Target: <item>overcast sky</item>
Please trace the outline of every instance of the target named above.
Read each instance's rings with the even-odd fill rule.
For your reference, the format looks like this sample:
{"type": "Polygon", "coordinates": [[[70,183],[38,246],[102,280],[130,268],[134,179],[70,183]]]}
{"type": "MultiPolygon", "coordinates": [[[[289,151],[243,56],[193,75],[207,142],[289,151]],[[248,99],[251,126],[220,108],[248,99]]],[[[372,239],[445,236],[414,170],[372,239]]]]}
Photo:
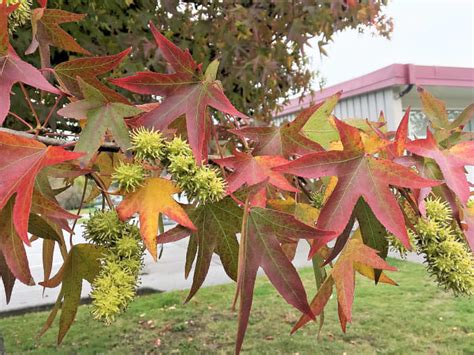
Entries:
{"type": "Polygon", "coordinates": [[[317,49],[311,49],[307,52],[311,57],[313,67],[321,71],[322,76],[326,78],[326,86],[339,83],[394,63],[428,65],[474,67],[474,0],[392,0],[387,7],[386,13],[394,18],[394,30],[391,40],[373,36],[369,34],[359,34],[356,30],[342,32],[334,36],[334,42],[326,47],[329,57],[321,58],[317,49]]]}

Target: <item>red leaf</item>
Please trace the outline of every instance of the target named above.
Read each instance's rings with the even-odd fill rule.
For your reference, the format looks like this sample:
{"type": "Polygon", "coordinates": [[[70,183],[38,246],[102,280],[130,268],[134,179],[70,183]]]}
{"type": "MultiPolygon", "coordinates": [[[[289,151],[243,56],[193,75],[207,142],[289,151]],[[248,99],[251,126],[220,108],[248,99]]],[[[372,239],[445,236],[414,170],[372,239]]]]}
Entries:
{"type": "Polygon", "coordinates": [[[199,66],[194,62],[189,53],[178,48],[158,32],[152,23],[151,28],[157,44],[175,72],[171,74],[165,74],[149,72],[140,72],[132,76],[111,80],[113,84],[137,93],[163,96],[164,100],[159,106],[137,119],[135,124],[159,130],[165,129],[180,116],[185,115],[189,142],[197,162],[200,163],[207,158],[206,140],[210,135],[212,122],[208,114],[208,106],[230,115],[245,118],[246,116],[238,111],[227,98],[223,92],[220,82],[207,75],[203,76],[199,66]]]}
{"type": "Polygon", "coordinates": [[[83,14],[77,14],[57,9],[47,9],[43,7],[33,10],[31,17],[32,21],[33,37],[32,41],[25,54],[33,54],[39,46],[47,47],[48,46],[54,46],[65,50],[83,54],[90,55],[91,53],[79,45],[74,38],[62,29],[59,25],[64,23],[75,22],[82,20],[87,15],[83,14]]]}
{"type": "Polygon", "coordinates": [[[0,209],[4,208],[10,198],[16,193],[15,201],[13,209],[13,222],[16,230],[19,236],[26,244],[30,244],[27,234],[28,226],[28,219],[31,207],[31,201],[36,175],[45,167],[65,161],[76,159],[83,154],[69,152],[60,147],[46,146],[36,140],[0,132],[0,209]]]}
{"type": "MultiPolygon", "coordinates": [[[[320,315],[324,308],[332,293],[333,284],[336,286],[338,305],[338,313],[342,329],[345,333],[347,322],[351,322],[352,312],[352,306],[354,298],[355,276],[355,272],[360,264],[376,269],[394,271],[398,270],[386,263],[377,253],[377,251],[363,244],[361,240],[353,237],[347,244],[334,266],[331,273],[322,285],[315,297],[311,303],[311,310],[315,316],[320,315]]],[[[312,319],[306,315],[303,315],[293,328],[292,333],[306,324],[312,319]]]]}
{"type": "Polygon", "coordinates": [[[10,94],[12,86],[18,81],[36,88],[42,90],[56,94],[61,94],[61,92],[49,83],[37,69],[30,64],[20,59],[11,47],[6,55],[0,57],[0,125],[2,125],[10,109],[10,94]]]}
{"type": "Polygon", "coordinates": [[[302,112],[291,122],[287,123],[280,127],[247,127],[240,129],[228,130],[236,135],[250,139],[256,142],[253,154],[257,155],[280,155],[286,158],[294,154],[304,155],[304,154],[317,151],[322,151],[323,149],[319,144],[311,140],[301,133],[303,127],[311,116],[321,105],[321,104],[310,107],[302,112]]]}
{"type": "Polygon", "coordinates": [[[8,267],[15,278],[27,285],[33,285],[35,284],[31,274],[28,261],[23,243],[16,232],[13,223],[13,201],[11,198],[6,206],[0,211],[0,255],[2,253],[8,267]]]}
{"type": "Polygon", "coordinates": [[[470,141],[463,142],[446,149],[441,149],[438,145],[431,132],[427,129],[427,135],[426,139],[420,139],[407,143],[407,150],[415,154],[435,160],[441,171],[448,187],[458,196],[464,206],[469,198],[470,191],[464,166],[469,165],[474,165],[474,142],[470,141]]]}
{"type": "Polygon", "coordinates": [[[288,259],[279,243],[291,240],[304,239],[324,238],[334,233],[320,230],[309,226],[299,221],[292,215],[274,210],[259,208],[253,208],[249,213],[246,228],[246,241],[241,243],[244,258],[243,263],[239,265],[238,285],[240,298],[239,321],[239,326],[237,335],[236,352],[240,352],[244,337],[248,324],[253,297],[254,287],[258,268],[262,267],[271,282],[286,301],[302,312],[309,318],[314,318],[308,304],[305,290],[297,271],[288,259]]]}
{"type": "MultiPolygon", "coordinates": [[[[344,149],[343,151],[333,151],[313,153],[272,170],[289,173],[308,178],[319,178],[325,176],[338,176],[338,182],[335,189],[322,209],[316,226],[324,230],[334,230],[337,235],[341,234],[348,222],[354,208],[359,198],[363,197],[373,211],[378,220],[407,247],[410,247],[403,214],[389,186],[416,188],[438,185],[439,182],[422,178],[407,168],[387,160],[374,157],[364,152],[364,148],[359,131],[355,128],[335,119],[344,149]]],[[[311,250],[311,257],[323,245],[332,239],[321,238],[314,243],[311,250]]]]}
{"type": "Polygon", "coordinates": [[[55,75],[64,91],[78,98],[83,98],[83,96],[77,78],[78,76],[88,84],[101,91],[103,95],[113,102],[129,103],[127,99],[113,90],[103,84],[98,80],[97,76],[108,72],[116,68],[129,53],[132,49],[129,48],[115,55],[96,57],[74,59],[61,63],[54,68],[55,75]]]}
{"type": "Polygon", "coordinates": [[[249,154],[240,152],[236,150],[234,152],[234,156],[221,159],[214,159],[214,161],[221,166],[234,169],[234,173],[227,178],[228,186],[228,192],[233,193],[245,184],[249,186],[256,185],[268,179],[268,183],[280,189],[288,191],[297,192],[298,190],[286,180],[283,174],[273,171],[272,168],[288,163],[289,161],[279,156],[257,156],[255,157],[249,154]]]}
{"type": "Polygon", "coordinates": [[[8,5],[6,0],[0,0],[0,56],[6,55],[9,50],[9,39],[8,20],[8,16],[19,7],[20,3],[17,3],[12,5],[8,5]]]}

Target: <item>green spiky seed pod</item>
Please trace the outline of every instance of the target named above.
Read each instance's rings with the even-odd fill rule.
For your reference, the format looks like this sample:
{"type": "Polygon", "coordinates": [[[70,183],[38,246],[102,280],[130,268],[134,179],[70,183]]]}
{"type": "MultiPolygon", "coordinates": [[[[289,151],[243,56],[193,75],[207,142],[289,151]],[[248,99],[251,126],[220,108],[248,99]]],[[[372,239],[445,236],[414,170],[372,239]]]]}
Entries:
{"type": "Polygon", "coordinates": [[[142,248],[134,236],[126,235],[119,239],[118,239],[115,245],[115,249],[119,257],[128,258],[132,258],[136,256],[141,256],[142,252],[142,248]]]}
{"type": "Polygon", "coordinates": [[[195,199],[202,203],[211,202],[216,202],[224,197],[226,188],[225,180],[219,175],[218,171],[211,167],[206,165],[198,167],[196,163],[191,149],[188,143],[179,137],[176,137],[168,143],[167,152],[167,156],[164,162],[168,171],[173,177],[180,189],[185,192],[190,199],[195,199]]]}
{"type": "Polygon", "coordinates": [[[167,148],[167,155],[172,156],[179,156],[177,155],[186,156],[193,156],[192,150],[187,142],[180,137],[176,137],[168,143],[167,148]]]}
{"type": "Polygon", "coordinates": [[[125,163],[121,163],[115,170],[116,171],[112,174],[112,178],[117,181],[120,190],[127,192],[133,192],[140,186],[141,186],[145,178],[145,171],[141,165],[136,163],[130,164],[125,163]]]}
{"type": "Polygon", "coordinates": [[[196,174],[197,168],[195,161],[193,156],[185,155],[176,155],[172,156],[169,156],[169,164],[167,168],[170,173],[174,176],[184,181],[187,178],[192,178],[196,174]]]}
{"type": "Polygon", "coordinates": [[[438,198],[436,199],[428,199],[426,202],[426,218],[419,218],[415,225],[416,239],[419,251],[424,254],[426,265],[428,270],[434,277],[438,284],[446,289],[451,290],[457,295],[470,295],[474,293],[474,260],[473,256],[469,251],[463,237],[462,232],[452,218],[452,214],[448,204],[438,198]]]}
{"type": "Polygon", "coordinates": [[[93,302],[93,308],[92,313],[95,318],[103,321],[107,324],[112,323],[117,315],[123,312],[132,300],[134,299],[137,285],[137,277],[123,268],[120,262],[108,261],[103,267],[98,276],[94,280],[91,295],[93,302]]]}
{"type": "Polygon", "coordinates": [[[109,210],[107,211],[96,211],[91,214],[89,218],[84,224],[85,229],[84,234],[85,239],[95,244],[105,246],[112,246],[120,236],[124,223],[119,218],[118,214],[114,211],[109,210]]]}
{"type": "Polygon", "coordinates": [[[109,324],[115,320],[116,316],[123,312],[134,298],[139,281],[139,275],[140,271],[143,267],[143,261],[144,247],[141,239],[139,230],[136,225],[120,222],[119,230],[113,243],[109,243],[105,254],[101,261],[102,267],[100,273],[93,281],[91,295],[92,301],[92,313],[94,318],[109,324]]]}
{"type": "Polygon", "coordinates": [[[219,174],[217,170],[208,166],[202,166],[198,168],[192,181],[192,185],[190,189],[190,197],[198,199],[201,203],[212,202],[216,202],[223,198],[225,194],[226,185],[224,180],[219,174]]]}
{"type": "MultiPolygon", "coordinates": [[[[390,233],[386,236],[391,250],[399,254],[401,258],[406,258],[407,256],[408,250],[401,242],[397,237],[390,233]]],[[[409,241],[411,246],[415,249],[413,250],[416,251],[416,241],[414,232],[410,230],[408,230],[409,241]]]]}
{"type": "Polygon", "coordinates": [[[141,127],[131,132],[131,139],[132,149],[135,154],[135,158],[138,160],[161,160],[165,155],[166,144],[162,134],[158,131],[151,130],[141,127]]]}
{"type": "Polygon", "coordinates": [[[7,0],[7,5],[14,5],[20,3],[19,7],[15,11],[9,15],[9,26],[8,24],[10,35],[16,30],[16,28],[23,25],[30,20],[31,16],[31,12],[32,0],[7,0]]]}

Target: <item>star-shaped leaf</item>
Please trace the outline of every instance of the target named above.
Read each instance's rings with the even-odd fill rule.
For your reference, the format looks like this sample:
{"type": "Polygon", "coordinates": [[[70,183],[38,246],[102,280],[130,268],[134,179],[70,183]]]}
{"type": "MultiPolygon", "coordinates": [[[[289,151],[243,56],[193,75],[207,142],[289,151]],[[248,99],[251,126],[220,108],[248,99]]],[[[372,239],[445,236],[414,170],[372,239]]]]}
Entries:
{"type": "Polygon", "coordinates": [[[89,55],[92,53],[83,48],[76,42],[74,38],[61,28],[60,24],[80,21],[87,15],[83,14],[77,14],[58,9],[47,9],[43,7],[33,9],[31,16],[33,38],[31,43],[25,54],[34,53],[38,47],[54,46],[69,51],[89,55]]]}
{"type": "MultiPolygon", "coordinates": [[[[338,176],[338,181],[336,187],[321,211],[317,225],[320,229],[336,231],[337,236],[341,234],[350,219],[353,210],[359,198],[363,197],[372,210],[379,221],[393,234],[398,237],[406,247],[410,248],[408,237],[402,212],[389,187],[394,186],[416,188],[438,185],[439,182],[422,178],[406,167],[396,164],[389,160],[381,159],[370,155],[365,152],[359,130],[336,119],[335,122],[340,135],[344,150],[312,153],[282,166],[272,169],[279,172],[289,173],[308,178],[319,178],[325,176],[338,176]]],[[[323,245],[330,240],[321,238],[312,245],[311,256],[323,245]]]]}
{"type": "Polygon", "coordinates": [[[183,226],[196,231],[196,228],[182,207],[174,200],[172,196],[180,191],[173,182],[162,178],[150,178],[145,181],[143,186],[134,192],[127,195],[117,208],[118,216],[123,220],[130,218],[136,213],[139,213],[140,229],[141,235],[149,252],[156,261],[157,258],[158,215],[162,213],[183,226]]]}
{"type": "Polygon", "coordinates": [[[248,138],[256,143],[253,153],[255,155],[279,155],[287,158],[294,154],[301,155],[316,151],[322,151],[323,149],[319,144],[311,140],[301,133],[303,127],[314,112],[318,110],[321,105],[314,105],[300,113],[293,121],[285,124],[280,127],[247,127],[240,129],[228,130],[241,137],[248,138]]]}
{"type": "Polygon", "coordinates": [[[258,270],[261,266],[270,281],[285,300],[291,305],[309,317],[314,318],[308,304],[305,289],[295,268],[288,259],[279,243],[301,238],[308,239],[326,238],[334,233],[320,230],[309,226],[299,221],[292,215],[275,210],[260,208],[252,208],[249,212],[245,228],[246,240],[240,244],[242,249],[241,254],[243,258],[239,264],[238,286],[240,299],[239,320],[239,326],[237,336],[236,353],[240,351],[248,323],[253,299],[254,286],[258,270]]]}
{"type": "Polygon", "coordinates": [[[299,190],[289,183],[282,173],[272,171],[272,168],[288,163],[289,161],[280,156],[255,156],[235,150],[234,152],[234,156],[221,159],[214,159],[214,162],[221,166],[234,169],[234,171],[227,179],[229,193],[233,193],[245,184],[249,186],[256,185],[263,182],[268,179],[268,183],[282,190],[296,192],[299,190]]]}
{"type": "Polygon", "coordinates": [[[213,252],[218,254],[222,263],[224,269],[228,276],[236,281],[237,275],[239,246],[236,235],[241,232],[242,210],[229,196],[221,201],[214,203],[208,203],[200,206],[188,214],[197,230],[193,231],[180,225],[160,235],[159,242],[163,239],[167,239],[169,235],[173,235],[179,233],[184,233],[186,236],[191,235],[197,239],[196,250],[197,254],[192,285],[188,296],[186,302],[190,300],[199,289],[204,281],[208,272],[212,259],[213,252]]]}
{"type": "MultiPolygon", "coordinates": [[[[397,269],[386,263],[382,258],[377,255],[377,251],[363,244],[362,239],[353,237],[347,244],[340,256],[335,263],[331,273],[326,279],[311,303],[311,309],[314,316],[320,315],[332,294],[334,284],[337,292],[338,306],[338,311],[342,329],[345,331],[347,322],[351,322],[352,314],[352,306],[354,298],[355,278],[355,272],[356,270],[365,276],[367,272],[366,268],[384,270],[396,271],[397,269]]],[[[311,319],[308,315],[304,314],[293,328],[292,333],[308,323],[311,319]]],[[[392,284],[395,283],[383,274],[384,276],[380,278],[381,282],[392,284]]]]}
{"type": "Polygon", "coordinates": [[[164,98],[160,105],[151,111],[144,114],[136,121],[136,125],[141,125],[160,130],[165,129],[180,116],[185,115],[189,142],[197,162],[207,159],[207,148],[205,144],[210,135],[212,124],[208,111],[208,105],[222,112],[234,116],[245,118],[246,116],[238,111],[225,96],[220,82],[215,79],[216,67],[215,63],[211,65],[203,76],[200,67],[195,63],[188,51],[183,51],[170,42],[156,29],[154,25],[150,24],[155,40],[165,59],[169,62],[175,73],[165,74],[150,72],[140,72],[132,76],[111,80],[113,84],[137,93],[163,96],[164,98]]]}
{"type": "Polygon", "coordinates": [[[55,75],[63,90],[78,98],[82,98],[82,92],[78,80],[78,76],[84,81],[98,89],[109,100],[115,102],[129,103],[127,99],[102,83],[97,77],[110,71],[116,68],[130,52],[131,48],[127,49],[114,55],[73,59],[59,64],[54,68],[55,75]]]}
{"type": "Polygon", "coordinates": [[[53,288],[61,284],[61,289],[56,302],[45,324],[40,332],[40,335],[44,334],[51,326],[59,310],[62,310],[59,321],[58,344],[61,343],[72,324],[75,318],[80,301],[83,279],[91,284],[99,273],[101,265],[101,261],[104,251],[101,247],[90,244],[77,244],[72,247],[63,265],[56,275],[49,280],[40,283],[43,287],[53,288]]]}
{"type": "Polygon", "coordinates": [[[129,132],[123,118],[134,116],[142,112],[141,110],[133,106],[117,102],[112,102],[95,87],[87,83],[83,79],[78,78],[79,84],[83,93],[84,99],[70,104],[58,111],[58,114],[67,117],[78,119],[87,118],[86,126],[82,130],[79,140],[75,147],[75,151],[86,152],[85,156],[80,161],[87,164],[97,151],[100,146],[107,131],[111,133],[115,141],[125,153],[130,146],[129,132]]]}
{"type": "Polygon", "coordinates": [[[13,211],[13,222],[16,230],[19,236],[26,244],[30,244],[27,236],[28,226],[28,220],[31,207],[33,190],[37,174],[45,167],[66,161],[76,159],[83,155],[79,153],[69,152],[60,147],[51,146],[47,147],[36,140],[6,133],[0,131],[0,209],[4,208],[10,198],[16,193],[13,211]]]}
{"type": "Polygon", "coordinates": [[[464,167],[467,165],[474,165],[474,142],[468,141],[457,144],[447,149],[441,149],[429,129],[427,129],[427,137],[424,139],[420,139],[406,143],[406,149],[417,155],[435,160],[441,171],[448,187],[458,196],[462,204],[466,204],[470,194],[469,184],[466,177],[466,172],[464,167]]]}
{"type": "Polygon", "coordinates": [[[8,33],[8,15],[14,11],[20,5],[18,4],[8,6],[5,0],[0,0],[0,127],[6,118],[10,109],[10,102],[11,88],[15,83],[20,82],[44,91],[59,95],[61,92],[46,80],[39,70],[38,70],[30,64],[20,59],[9,43],[8,33]]]}
{"type": "Polygon", "coordinates": [[[24,244],[16,232],[13,222],[13,199],[11,198],[3,209],[0,210],[0,254],[2,254],[9,269],[16,279],[20,280],[23,283],[30,286],[35,284],[31,274],[24,244]]]}

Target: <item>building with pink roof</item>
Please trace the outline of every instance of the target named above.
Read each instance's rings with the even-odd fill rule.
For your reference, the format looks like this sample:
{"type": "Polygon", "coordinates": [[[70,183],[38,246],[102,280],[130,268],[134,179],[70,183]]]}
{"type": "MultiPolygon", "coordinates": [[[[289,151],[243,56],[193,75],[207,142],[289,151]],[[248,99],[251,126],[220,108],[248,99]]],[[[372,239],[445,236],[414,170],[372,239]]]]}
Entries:
{"type": "MultiPolygon", "coordinates": [[[[474,102],[474,68],[447,67],[435,66],[424,66],[408,64],[394,64],[370,73],[315,92],[313,96],[307,97],[302,100],[298,98],[291,100],[275,118],[279,122],[290,120],[302,109],[313,103],[318,103],[335,94],[342,91],[341,99],[333,112],[335,116],[342,119],[353,118],[366,118],[377,121],[380,111],[384,112],[389,130],[395,130],[406,109],[411,106],[410,125],[410,134],[418,136],[425,135],[427,121],[421,109],[421,104],[415,86],[422,86],[437,97],[446,102],[449,116],[454,118],[463,109],[474,102]]],[[[474,123],[470,122],[468,130],[474,131],[474,123]]]]}

